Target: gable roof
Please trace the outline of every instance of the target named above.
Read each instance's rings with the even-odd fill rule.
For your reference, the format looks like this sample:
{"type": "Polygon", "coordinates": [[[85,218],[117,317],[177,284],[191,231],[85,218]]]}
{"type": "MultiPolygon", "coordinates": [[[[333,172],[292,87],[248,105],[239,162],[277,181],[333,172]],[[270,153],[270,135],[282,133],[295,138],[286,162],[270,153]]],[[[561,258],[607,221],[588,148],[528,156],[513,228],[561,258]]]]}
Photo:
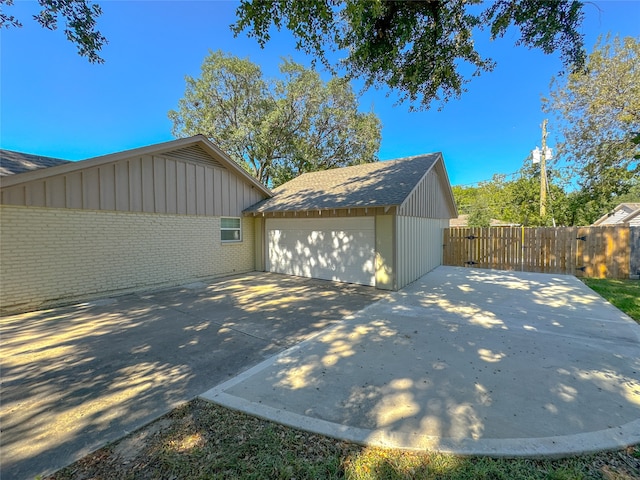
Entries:
{"type": "Polygon", "coordinates": [[[208,156],[212,157],[211,161],[227,168],[240,176],[267,196],[272,196],[271,191],[242,168],[225,153],[204,136],[199,134],[194,136],[151,145],[79,161],[69,162],[48,167],[7,176],[2,178],[2,188],[7,187],[56,175],[71,173],[83,169],[102,165],[135,156],[155,155],[184,149],[188,147],[199,146],[208,156]]]}
{"type": "Polygon", "coordinates": [[[434,153],[392,160],[376,162],[303,174],[273,190],[273,197],[265,200],[245,210],[254,213],[307,211],[316,210],[401,206],[428,172],[438,163],[442,161],[442,153],[434,153]]]}
{"type": "Polygon", "coordinates": [[[592,225],[596,226],[601,225],[611,225],[625,223],[626,217],[630,215],[640,208],[640,203],[624,202],[626,203],[621,203],[615,207],[613,211],[607,213],[595,221],[592,225]]]}
{"type": "Polygon", "coordinates": [[[62,164],[69,163],[69,161],[61,159],[13,151],[4,149],[0,149],[0,176],[7,176],[51,167],[62,164]]]}

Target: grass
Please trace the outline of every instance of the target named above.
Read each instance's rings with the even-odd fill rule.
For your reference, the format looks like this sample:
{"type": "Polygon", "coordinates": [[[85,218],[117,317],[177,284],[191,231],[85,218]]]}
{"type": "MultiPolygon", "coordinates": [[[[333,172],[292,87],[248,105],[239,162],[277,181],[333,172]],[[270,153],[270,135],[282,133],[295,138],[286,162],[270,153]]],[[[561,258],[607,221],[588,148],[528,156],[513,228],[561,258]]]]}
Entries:
{"type": "Polygon", "coordinates": [[[424,452],[413,452],[365,447],[290,428],[196,399],[176,409],[150,425],[90,455],[47,478],[54,480],[87,479],[284,479],[288,480],[319,479],[378,480],[406,479],[443,480],[628,480],[640,478],[640,446],[620,451],[553,460],[511,459],[495,459],[484,457],[466,457],[424,452]]]}
{"type": "MultiPolygon", "coordinates": [[[[52,480],[91,479],[246,479],[297,479],[398,480],[403,479],[442,480],[640,480],[640,445],[622,450],[560,459],[496,459],[485,457],[466,457],[426,452],[413,452],[365,447],[290,428],[196,399],[169,413],[155,422],[59,471],[47,478],[52,480]]],[[[640,282],[631,280],[613,280],[583,279],[588,286],[640,323],[640,282]]]]}
{"type": "Polygon", "coordinates": [[[584,283],[603,297],[612,304],[624,312],[640,324],[640,281],[636,280],[595,279],[591,278],[583,278],[584,283]]]}

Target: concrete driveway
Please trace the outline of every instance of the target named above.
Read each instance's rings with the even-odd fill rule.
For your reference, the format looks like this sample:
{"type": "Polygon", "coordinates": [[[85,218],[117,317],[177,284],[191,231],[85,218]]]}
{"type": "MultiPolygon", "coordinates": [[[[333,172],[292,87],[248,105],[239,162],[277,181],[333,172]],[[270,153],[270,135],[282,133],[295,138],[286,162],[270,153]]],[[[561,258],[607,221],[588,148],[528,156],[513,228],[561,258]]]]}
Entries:
{"type": "Polygon", "coordinates": [[[90,303],[5,317],[0,322],[1,348],[0,352],[1,388],[0,422],[1,428],[0,479],[33,479],[36,475],[50,473],[123,436],[219,383],[303,340],[380,298],[382,293],[371,288],[271,274],[248,274],[206,283],[196,283],[173,289],[104,299],[90,303]]]}
{"type": "Polygon", "coordinates": [[[444,267],[439,267],[413,284],[369,306],[357,314],[203,394],[203,398],[289,425],[361,443],[415,449],[430,449],[454,453],[505,456],[559,455],[610,449],[640,442],[640,326],[585,286],[576,277],[444,267]]]}

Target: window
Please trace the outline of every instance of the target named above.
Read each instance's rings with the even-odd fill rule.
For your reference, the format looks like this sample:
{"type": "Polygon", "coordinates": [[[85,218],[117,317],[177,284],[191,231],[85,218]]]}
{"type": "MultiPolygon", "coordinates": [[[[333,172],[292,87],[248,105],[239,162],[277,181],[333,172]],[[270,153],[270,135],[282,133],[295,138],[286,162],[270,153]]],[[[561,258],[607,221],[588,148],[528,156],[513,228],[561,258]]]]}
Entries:
{"type": "Polygon", "coordinates": [[[240,218],[221,218],[221,242],[238,242],[242,241],[241,220],[240,218]]]}

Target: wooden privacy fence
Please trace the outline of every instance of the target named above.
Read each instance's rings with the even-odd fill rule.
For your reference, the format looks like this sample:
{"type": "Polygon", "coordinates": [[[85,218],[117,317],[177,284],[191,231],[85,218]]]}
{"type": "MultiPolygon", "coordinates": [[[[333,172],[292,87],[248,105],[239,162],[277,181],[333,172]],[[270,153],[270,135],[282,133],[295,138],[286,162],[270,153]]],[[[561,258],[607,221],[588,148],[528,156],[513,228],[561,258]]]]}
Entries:
{"type": "Polygon", "coordinates": [[[628,278],[639,273],[640,267],[640,227],[618,226],[604,227],[562,227],[554,228],[494,227],[485,228],[453,227],[444,229],[443,251],[443,261],[444,265],[549,273],[557,273],[600,278],[628,278]]]}

